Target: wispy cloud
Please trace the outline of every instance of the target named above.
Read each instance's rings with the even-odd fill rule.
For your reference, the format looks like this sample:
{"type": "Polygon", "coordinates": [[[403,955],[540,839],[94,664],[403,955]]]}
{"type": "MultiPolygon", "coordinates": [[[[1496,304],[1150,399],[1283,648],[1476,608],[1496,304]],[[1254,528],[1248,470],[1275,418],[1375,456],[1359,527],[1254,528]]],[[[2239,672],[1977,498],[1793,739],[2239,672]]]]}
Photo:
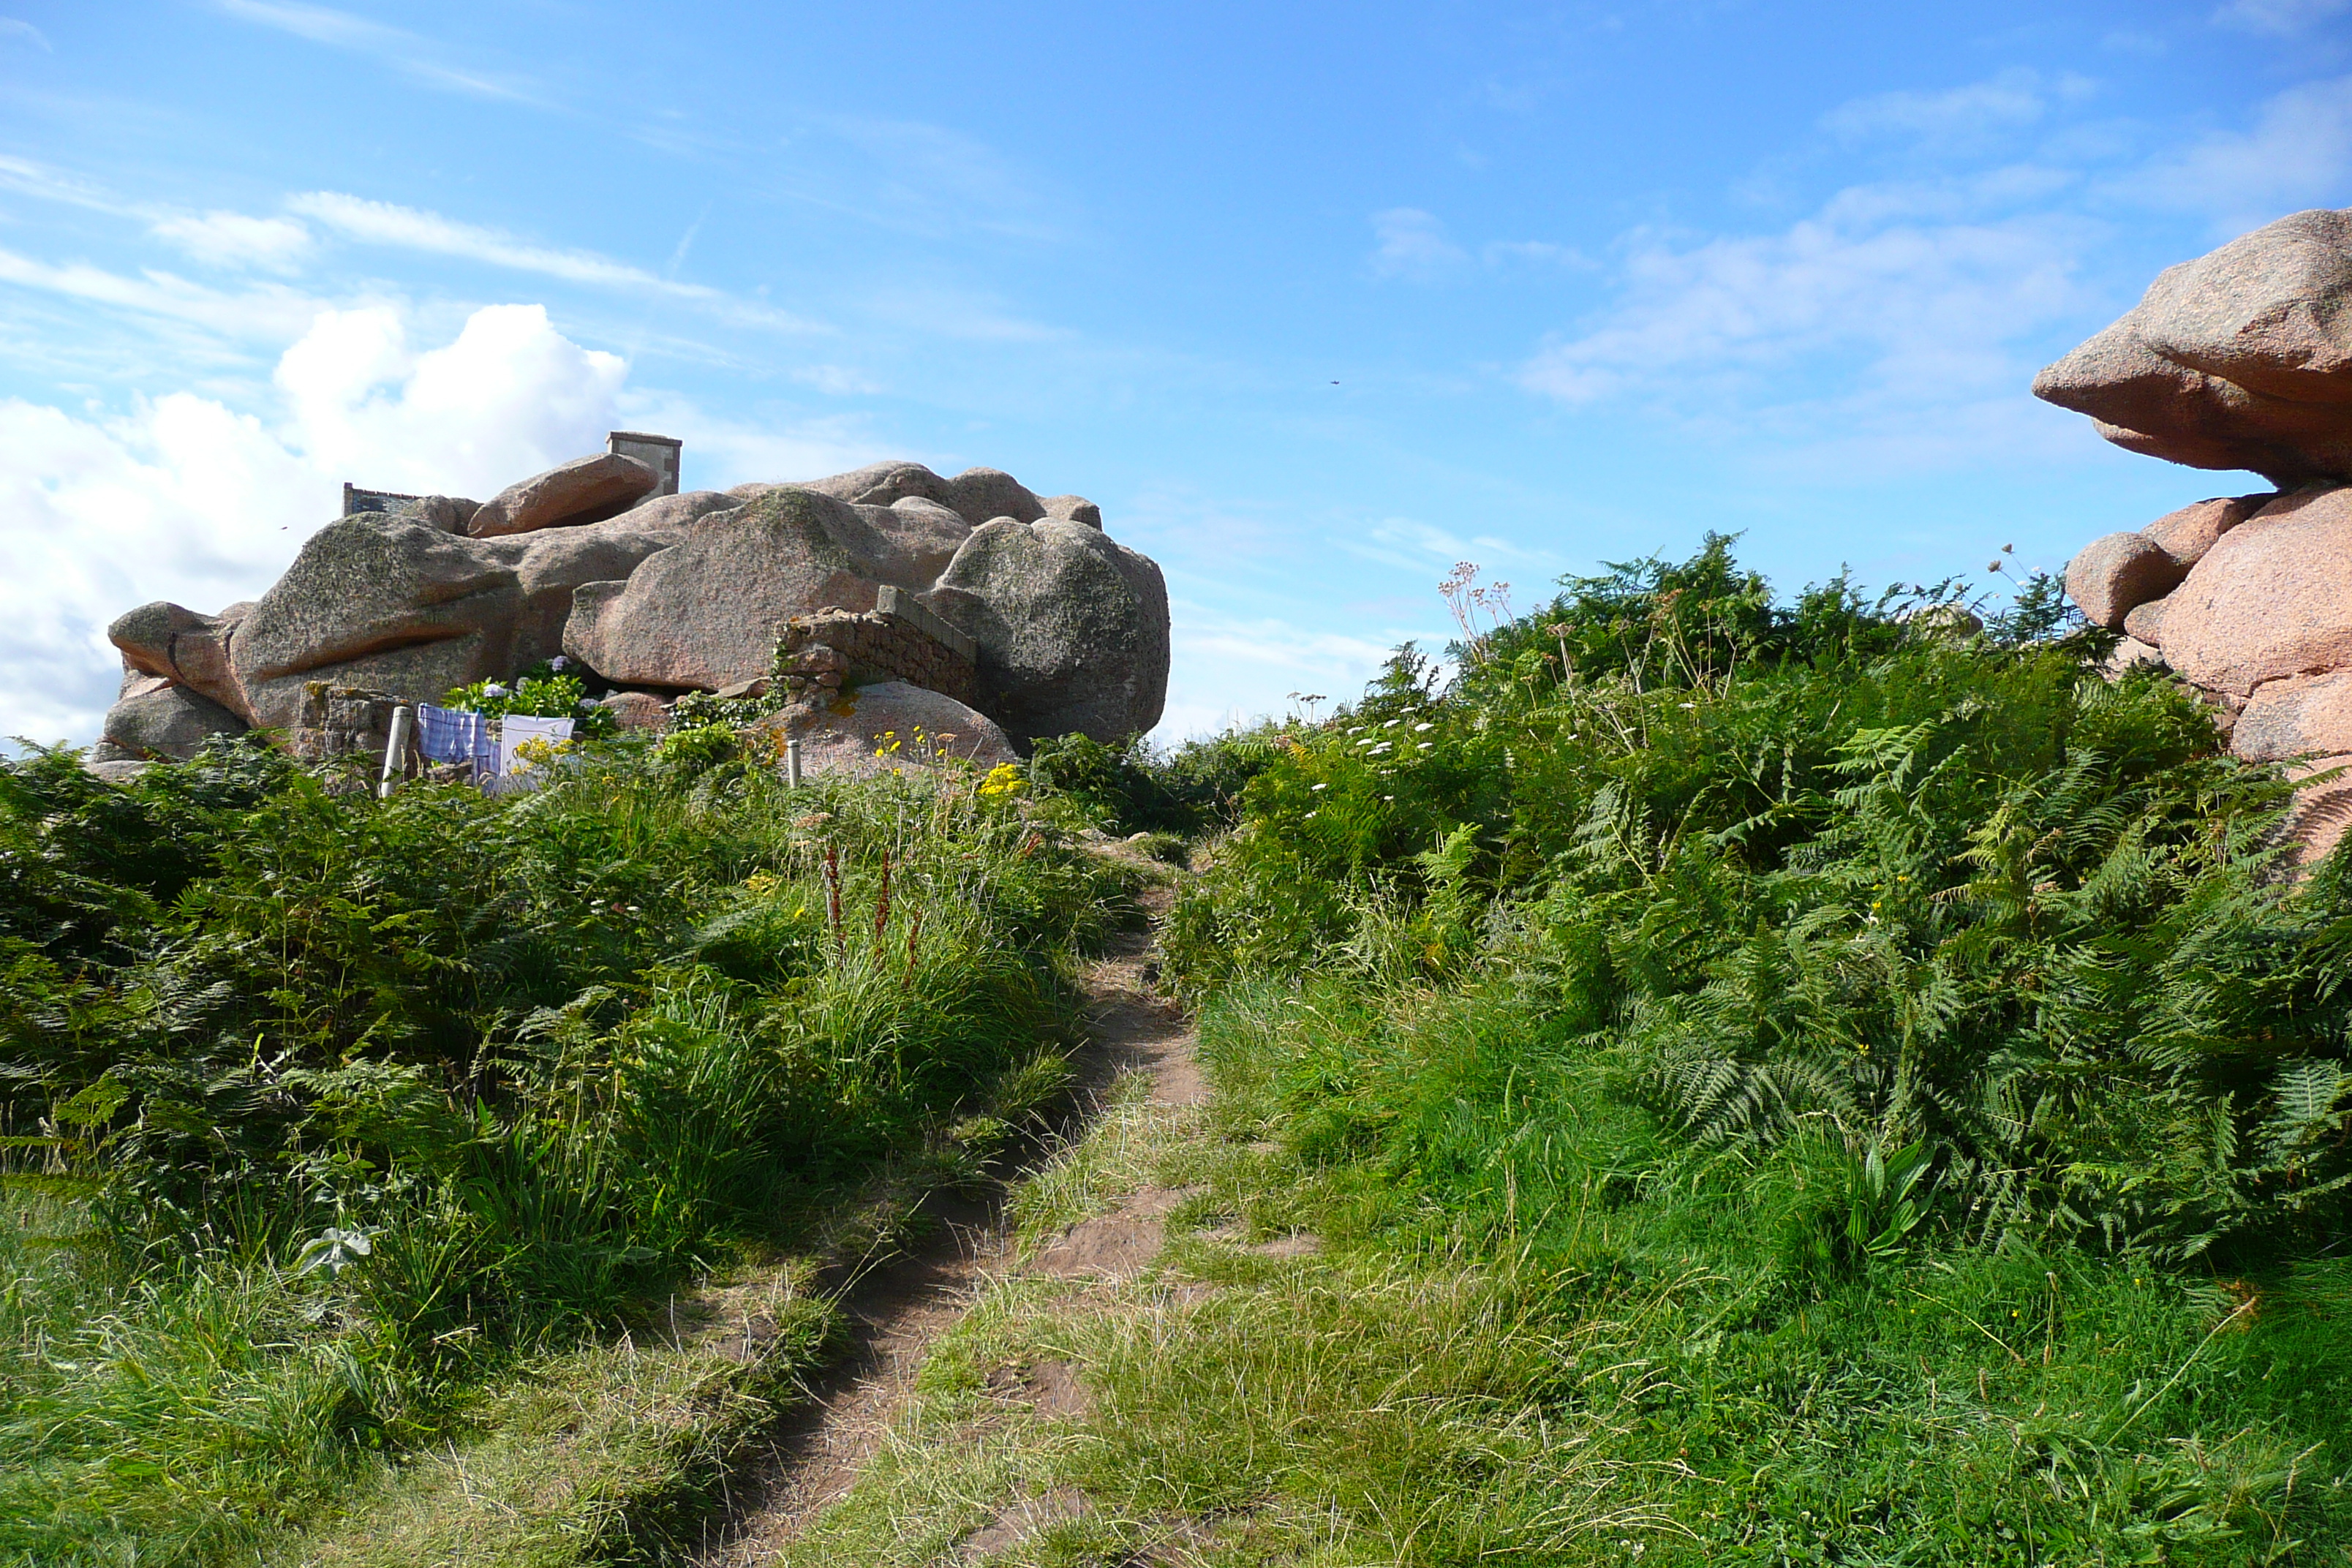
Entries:
{"type": "Polygon", "coordinates": [[[2096,263],[2117,235],[2098,211],[2163,209],[2207,217],[2223,239],[2302,206],[2352,203],[2352,77],[2305,82],[2263,100],[2242,126],[2186,138],[2151,155],[2125,139],[2069,137],[2061,111],[2096,96],[2084,79],[2011,70],[1948,92],[1877,94],[1835,110],[1823,124],[1850,141],[1877,136],[1979,156],[1948,177],[1861,183],[1838,191],[1808,216],[1769,233],[1692,235],[1645,227],[1624,234],[1608,262],[1612,299],[1581,323],[1548,340],[1517,371],[1521,385],[1573,409],[1643,405],[1710,440],[1744,443],[1753,468],[1850,475],[1938,468],[2047,451],[2057,428],[2018,393],[2060,329],[2095,326],[2116,303],[2096,263]],[[2040,140],[2036,161],[1996,161],[2005,132],[2030,128],[2040,140]]]}
{"type": "Polygon", "coordinates": [[[235,339],[287,342],[298,337],[327,302],[287,286],[271,284],[233,292],[210,288],[161,270],[148,269],[134,277],[80,263],[53,265],[0,248],[0,281],[200,327],[210,332],[235,339]]]}
{"type": "Polygon", "coordinates": [[[1853,100],[1822,116],[1822,127],[1850,143],[1896,136],[1937,152],[1959,152],[1978,148],[1999,137],[2041,121],[2053,102],[2079,102],[2096,92],[2092,79],[2070,73],[2051,77],[2025,68],[2011,68],[1983,80],[1941,90],[1896,90],[1853,100]]]}
{"type": "Polygon", "coordinates": [[[529,79],[452,64],[440,46],[415,33],[333,8],[296,0],[214,0],[218,10],[233,18],[283,32],[320,45],[373,58],[425,84],[477,97],[548,108],[556,107],[529,79]]]}
{"type": "Polygon", "coordinates": [[[37,199],[119,216],[148,216],[145,210],[94,184],[30,160],[0,154],[0,187],[37,199]]]}
{"type": "Polygon", "coordinates": [[[715,291],[671,282],[650,271],[591,251],[536,246],[500,230],[457,221],[430,211],[333,192],[311,192],[290,196],[286,206],[352,240],[479,261],[577,283],[708,295],[715,291]]]}
{"type": "Polygon", "coordinates": [[[2352,76],[2300,84],[2264,101],[2249,130],[2215,132],[2113,184],[2109,190],[2144,205],[2206,215],[2219,235],[2233,235],[2306,205],[2352,203],[2352,76]]]}
{"type": "Polygon", "coordinates": [[[1450,238],[1444,224],[1433,214],[1418,208],[1400,207],[1375,213],[1371,219],[1376,242],[1370,264],[1376,276],[1419,281],[1430,280],[1468,262],[1468,253],[1450,238]]]}
{"type": "Polygon", "coordinates": [[[881,395],[888,390],[887,385],[856,367],[827,363],[804,366],[790,372],[793,379],[828,395],[844,396],[881,395]]]}
{"type": "Polygon", "coordinates": [[[1430,282],[1463,270],[1475,261],[1492,268],[1514,262],[1585,268],[1592,263],[1573,247],[1532,240],[1494,240],[1480,246],[1475,254],[1454,239],[1444,221],[1422,208],[1400,207],[1376,212],[1370,219],[1376,243],[1368,263],[1374,277],[1418,282],[1430,282]]]}
{"type": "Polygon", "coordinates": [[[1480,247],[1481,257],[1491,264],[1520,261],[1586,270],[1597,265],[1591,258],[1574,247],[1542,241],[1491,241],[1480,247]]]}
{"type": "Polygon", "coordinates": [[[53,52],[51,46],[44,34],[30,22],[15,18],[0,17],[0,41],[10,41],[25,43],[47,52],[53,52]]]}
{"type": "Polygon", "coordinates": [[[470,224],[435,212],[337,192],[309,192],[286,198],[287,215],[254,216],[219,209],[201,213],[129,199],[89,181],[26,159],[0,154],[0,187],[46,201],[139,220],[154,236],[208,266],[257,268],[283,273],[294,270],[314,254],[317,238],[303,218],[346,240],[468,260],[575,284],[649,294],[685,301],[730,324],[799,333],[830,330],[799,315],[708,286],[678,281],[674,275],[685,259],[696,230],[690,226],[669,257],[666,275],[588,249],[541,245],[498,228],[470,224]]]}
{"type": "Polygon", "coordinates": [[[287,208],[354,241],[469,260],[579,284],[641,291],[696,302],[732,321],[794,331],[820,331],[816,324],[785,311],[743,300],[711,287],[681,282],[593,251],[538,245],[499,229],[466,223],[431,211],[333,192],[311,192],[288,198],[287,208]]]}
{"type": "Polygon", "coordinates": [[[1060,238],[1065,226],[1050,215],[1051,203],[1036,179],[984,141],[952,128],[921,121],[861,116],[826,116],[815,121],[821,130],[868,159],[876,181],[872,193],[887,209],[902,216],[917,214],[1024,239],[1060,238]]]}
{"type": "Polygon", "coordinates": [[[1462,535],[1410,519],[1392,518],[1381,521],[1359,535],[1334,537],[1331,542],[1343,552],[1413,573],[1430,573],[1432,584],[1457,562],[1472,561],[1489,567],[1522,564],[1552,575],[1565,563],[1551,551],[1528,547],[1493,533],[1462,535]]]}
{"type": "Polygon", "coordinates": [[[933,333],[964,342],[990,343],[1039,343],[1072,342],[1076,335],[1068,330],[1023,316],[994,294],[941,285],[909,285],[878,288],[866,294],[863,309],[875,319],[901,330],[933,333]]]}
{"type": "Polygon", "coordinates": [[[2064,211],[1969,212],[1966,196],[1940,189],[1848,191],[1812,216],[1775,233],[1691,240],[1650,231],[1628,237],[1617,269],[1617,300],[1578,331],[1552,339],[1519,369],[1520,384],[1572,409],[1641,405],[1676,421],[1698,441],[1743,448],[1751,466],[1848,479],[1893,471],[1922,472],[2042,449],[2041,407],[2020,396],[2053,328],[2094,315],[2104,300],[2083,276],[2105,226],[2064,211]]]}
{"type": "Polygon", "coordinates": [[[2219,25],[2275,36],[2298,35],[2352,8],[2352,0],[2231,0],[2213,12],[2213,20],[2219,25]]]}
{"type": "Polygon", "coordinates": [[[151,234],[205,264],[222,267],[257,266],[279,272],[291,270],[310,248],[310,233],[299,223],[282,217],[255,217],[223,210],[196,213],[164,205],[131,200],[90,181],[21,158],[0,154],[0,187],[39,200],[143,222],[151,234]]]}
{"type": "Polygon", "coordinates": [[[281,217],[256,217],[229,211],[216,210],[203,214],[168,216],[152,223],[150,232],[202,262],[222,268],[254,267],[282,273],[293,272],[311,253],[315,243],[310,230],[297,220],[281,217]]]}

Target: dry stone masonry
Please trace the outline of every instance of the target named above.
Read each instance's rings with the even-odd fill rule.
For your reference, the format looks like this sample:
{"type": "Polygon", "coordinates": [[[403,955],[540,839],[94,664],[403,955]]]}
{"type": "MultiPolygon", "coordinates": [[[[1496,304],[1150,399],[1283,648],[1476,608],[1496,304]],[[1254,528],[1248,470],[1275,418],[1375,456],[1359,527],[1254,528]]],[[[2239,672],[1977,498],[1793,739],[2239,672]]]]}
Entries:
{"type": "MultiPolygon", "coordinates": [[[[2067,591],[2089,619],[2124,635],[2114,665],[2160,664],[2202,692],[2223,718],[2233,752],[2249,760],[2292,763],[2304,777],[2352,764],[2352,211],[2311,211],[2286,217],[2161,274],[2137,308],[2037,377],[2037,395],[2092,416],[2103,437],[2126,448],[2201,468],[2252,470],[2273,483],[2270,491],[2198,501],[2137,530],[2095,539],[2068,565],[2067,591]]],[[[2296,840],[2306,861],[2326,852],[2352,821],[2352,776],[2306,787],[2297,806],[2296,840]]]]}
{"type": "Polygon", "coordinates": [[[1167,594],[1157,565],[1105,533],[1099,509],[1080,496],[1038,497],[1005,472],[978,468],[948,479],[913,462],[888,462],[814,481],[676,493],[676,442],[622,431],[605,451],[524,479],[487,501],[346,489],[346,513],[312,535],[284,575],[257,598],[210,616],[163,602],[127,612],[109,630],[125,662],[124,686],[91,762],[103,765],[190,755],[207,735],[267,729],[310,755],[383,749],[382,697],[433,700],[453,687],[508,676],[561,653],[573,662],[632,728],[659,724],[664,703],[686,691],[742,691],[779,672],[794,701],[777,721],[813,752],[870,754],[871,729],[886,711],[961,740],[968,754],[1011,757],[1039,738],[1079,731],[1107,742],[1150,730],[1161,714],[1170,651],[1167,594]]]}
{"type": "Polygon", "coordinates": [[[899,680],[972,705],[980,697],[976,642],[893,585],[879,588],[876,611],[865,614],[830,609],[788,620],[777,651],[788,689],[795,698],[815,699],[823,691],[899,680]]]}

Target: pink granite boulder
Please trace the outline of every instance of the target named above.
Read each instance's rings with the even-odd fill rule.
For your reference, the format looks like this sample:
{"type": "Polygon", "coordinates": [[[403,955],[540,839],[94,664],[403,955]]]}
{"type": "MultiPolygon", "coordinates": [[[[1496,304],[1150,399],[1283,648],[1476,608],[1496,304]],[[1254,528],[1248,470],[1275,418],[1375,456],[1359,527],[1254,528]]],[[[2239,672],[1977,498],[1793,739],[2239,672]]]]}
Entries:
{"type": "Polygon", "coordinates": [[[660,480],[651,467],[635,459],[608,453],[574,459],[511,486],[473,512],[466,531],[477,539],[601,521],[630,509],[658,488],[660,480]]]}
{"type": "Polygon", "coordinates": [[[2274,491],[2246,496],[2204,500],[2176,510],[2138,531],[2171,555],[2184,569],[2193,566],[2222,535],[2279,497],[2274,491]]]}
{"type": "Polygon", "coordinates": [[[2352,671],[2268,681],[2256,689],[2236,718],[2230,750],[2248,761],[2278,762],[2324,753],[2352,752],[2352,671]]]}
{"type": "Polygon", "coordinates": [[[2187,574],[2187,568],[2153,540],[2140,532],[2116,532],[2094,540],[2071,561],[2064,574],[2067,592],[2089,620],[2111,630],[2124,630],[2126,617],[2133,609],[2172,592],[2187,574]]]}
{"type": "Polygon", "coordinates": [[[2168,663],[2186,679],[2210,691],[2243,699],[2266,681],[2352,668],[2352,489],[2337,488],[2284,495],[2220,538],[2166,600],[2159,643],[2168,663]]]}
{"type": "Polygon", "coordinates": [[[2352,212],[2318,210],[2294,214],[2159,275],[2137,307],[2041,374],[2032,386],[2038,397],[2093,416],[2102,436],[2129,449],[2197,468],[2251,469],[2284,485],[2320,479],[2352,479],[2352,212]]]}

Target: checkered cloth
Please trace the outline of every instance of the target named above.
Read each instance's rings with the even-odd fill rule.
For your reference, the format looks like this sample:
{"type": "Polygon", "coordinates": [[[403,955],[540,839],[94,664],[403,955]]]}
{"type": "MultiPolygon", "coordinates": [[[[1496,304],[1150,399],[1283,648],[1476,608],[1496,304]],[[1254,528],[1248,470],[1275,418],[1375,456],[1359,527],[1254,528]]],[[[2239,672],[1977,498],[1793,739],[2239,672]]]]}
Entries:
{"type": "Polygon", "coordinates": [[[419,752],[430,763],[470,763],[478,773],[488,769],[495,762],[496,752],[484,715],[475,711],[446,709],[421,702],[416,708],[419,752]]]}

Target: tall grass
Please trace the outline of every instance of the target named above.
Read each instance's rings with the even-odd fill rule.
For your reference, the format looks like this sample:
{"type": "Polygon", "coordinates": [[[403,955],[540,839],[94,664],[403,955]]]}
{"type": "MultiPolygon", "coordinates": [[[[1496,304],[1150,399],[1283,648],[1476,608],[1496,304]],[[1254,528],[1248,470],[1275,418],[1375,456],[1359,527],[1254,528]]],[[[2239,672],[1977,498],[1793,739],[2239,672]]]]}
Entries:
{"type": "Polygon", "coordinates": [[[1625,1063],[1632,1091],[1705,1143],[1774,1140],[1821,1125],[1885,1155],[1917,1144],[1931,1161],[1939,1221],[1994,1233],[2174,1252],[2312,1244],[2338,1231],[2352,1178],[2344,877],[2334,866],[2298,880],[2284,874],[2278,773],[2222,754],[2207,713],[2160,676],[2097,677],[2095,637],[1960,637],[1866,610],[1843,589],[1773,614],[1716,547],[1691,563],[1585,582],[1546,613],[1491,633],[1464,678],[1441,693],[1405,658],[1360,706],[1296,742],[1247,787],[1244,818],[1174,922],[1170,949],[1196,988],[1257,970],[1342,970],[1392,989],[1509,972],[1528,977],[1529,1026],[1625,1063]]]}
{"type": "MultiPolygon", "coordinates": [[[[1089,1478],[1105,1488],[1122,1468],[1181,1482],[1161,1508],[1289,1510],[1300,1482],[1318,1486],[1342,1536],[1406,1562],[1895,1562],[1929,1563],[2333,1561],[2352,1536],[2347,1468],[2352,1360],[2340,1331],[2347,1279],[2332,1258],[2284,1258],[2232,1274],[2061,1247],[1983,1246],[1925,1224],[1888,1237],[1886,1194],[1832,1127],[1763,1143],[1699,1144],[1626,1092],[1621,1068],[1527,1031],[1528,996],[1498,981],[1385,1001],[1332,979],[1228,986],[1204,1012],[1203,1048],[1233,1137],[1277,1134],[1294,1168],[1213,1194],[1213,1203],[1322,1233],[1337,1262],[1227,1293],[1209,1318],[1100,1350],[1097,1385],[1183,1391],[1103,1425],[1118,1460],[1089,1478]],[[1492,1530],[1510,1514],[1475,1495],[1484,1471],[1434,1457],[1477,1402],[1571,1447],[1555,1475],[1532,1453],[1505,1472],[1557,1536],[1514,1538],[1492,1530]],[[1363,1280],[1484,1300],[1507,1323],[1441,1352],[1423,1343],[1428,1309],[1392,1310],[1363,1280]],[[1319,1373],[1337,1339],[1416,1373],[1319,1373]],[[1629,1370],[1598,1406],[1582,1381],[1599,1365],[1629,1370]],[[1331,1321],[1292,1298],[1329,1290],[1331,1321]],[[1332,1402],[1328,1416],[1292,1411],[1309,1398],[1332,1402]],[[1395,1426],[1377,1446],[1344,1434],[1395,1426]],[[1403,1542],[1393,1521],[1427,1521],[1403,1542]]],[[[1218,1269],[1186,1253],[1181,1266],[1213,1279],[1218,1269]]]]}
{"type": "Polygon", "coordinates": [[[688,758],[626,745],[598,755],[540,795],[500,805],[463,788],[411,788],[381,804],[253,748],[228,745],[121,788],[89,779],[68,754],[38,756],[0,771],[0,955],[8,975],[8,1060],[0,1092],[11,1142],[0,1209],[0,1562],[226,1562],[311,1511],[383,1456],[440,1440],[497,1369],[606,1333],[656,1291],[822,1231],[848,1191],[891,1165],[955,1169],[976,1154],[948,1133],[1009,1083],[1048,1089],[1072,1018],[1063,962],[1118,918],[1118,879],[965,779],[903,780],[797,792],[725,750],[688,758]]]}
{"type": "MultiPolygon", "coordinates": [[[[1521,1321],[1562,1337],[1604,1322],[1651,1373],[1626,1413],[1591,1436],[1591,1516],[1654,1521],[1621,1539],[1445,1544],[1465,1505],[1411,1464],[1374,1517],[1431,1509],[1409,1560],[1629,1561],[1937,1563],[2332,1561],[2349,1540],[2339,1258],[2352,1218],[2352,1044],[2343,860],[2293,871],[2278,773],[2228,758],[2208,711],[2160,675],[2101,676],[2104,636],[2071,621],[2049,584],[1981,632],[1944,613],[1905,616],[1936,592],[1866,602],[1843,581],[1783,605],[1716,540],[1688,563],[1642,562],[1577,580],[1535,616],[1467,626],[1449,679],[1409,647],[1354,707],[1282,734],[1164,933],[1173,970],[1203,1010],[1203,1046],[1233,1137],[1276,1140],[1300,1173],[1289,1187],[1219,1200],[1320,1231],[1350,1266],[1501,1282],[1521,1321]]],[[[1186,1440],[1225,1458],[1283,1429],[1235,1406],[1186,1440]]],[[[1566,1424],[1583,1407],[1554,1379],[1523,1369],[1507,1396],[1566,1424]]],[[[1132,1361],[1135,1376],[1177,1377],[1195,1348],[1170,1342],[1132,1361]]],[[[1257,1468],[1244,1491],[1280,1490],[1280,1467],[1257,1468]]],[[[1388,1459],[1347,1460],[1369,1487],[1388,1459]]]]}

